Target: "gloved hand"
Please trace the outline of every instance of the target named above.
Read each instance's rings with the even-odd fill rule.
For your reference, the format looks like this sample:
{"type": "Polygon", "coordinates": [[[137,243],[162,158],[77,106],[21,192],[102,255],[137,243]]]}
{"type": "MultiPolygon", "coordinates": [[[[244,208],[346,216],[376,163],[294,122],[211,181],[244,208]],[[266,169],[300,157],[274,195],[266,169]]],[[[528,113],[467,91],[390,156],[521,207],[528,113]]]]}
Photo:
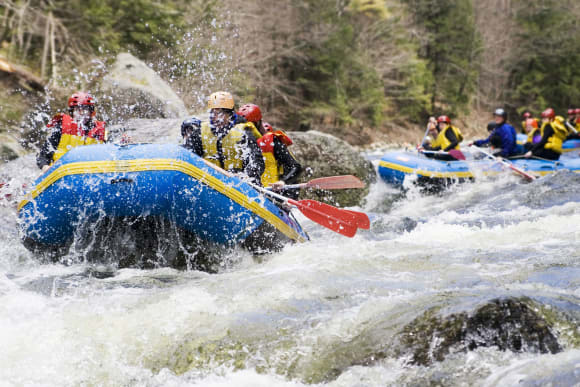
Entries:
{"type": "Polygon", "coordinates": [[[269,185],[270,188],[274,191],[280,191],[284,188],[285,184],[283,181],[278,181],[269,185]]]}

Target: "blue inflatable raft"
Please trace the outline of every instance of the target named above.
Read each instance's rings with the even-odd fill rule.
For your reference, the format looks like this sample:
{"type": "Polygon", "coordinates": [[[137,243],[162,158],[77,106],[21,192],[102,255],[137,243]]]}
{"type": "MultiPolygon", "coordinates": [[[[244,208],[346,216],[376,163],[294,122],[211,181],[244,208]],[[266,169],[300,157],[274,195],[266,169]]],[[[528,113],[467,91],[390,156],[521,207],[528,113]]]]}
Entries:
{"type": "Polygon", "coordinates": [[[91,247],[98,261],[104,250],[113,250],[121,255],[121,266],[157,266],[162,265],[195,267],[200,255],[216,247],[244,246],[255,252],[276,250],[289,241],[304,242],[309,238],[293,217],[242,180],[213,168],[196,155],[180,146],[171,144],[139,144],[120,146],[107,144],[77,147],[71,150],[35,181],[32,189],[18,207],[22,240],[30,250],[44,252],[49,251],[53,260],[72,246],[91,247]],[[108,238],[99,241],[100,234],[107,234],[108,238]],[[118,242],[119,246],[111,246],[111,240],[118,242]],[[136,240],[129,240],[128,235],[137,236],[136,240]]]}
{"type": "MultiPolygon", "coordinates": [[[[471,180],[479,176],[496,175],[504,171],[503,166],[494,160],[486,159],[459,161],[443,161],[430,158],[416,152],[404,151],[394,151],[387,153],[380,159],[378,169],[379,174],[384,181],[391,184],[401,186],[405,178],[413,176],[418,184],[435,185],[446,185],[450,183],[471,180]]],[[[509,160],[518,168],[535,176],[541,176],[561,170],[569,170],[580,174],[580,158],[573,158],[561,158],[558,162],[533,159],[523,159],[509,160]]]]}

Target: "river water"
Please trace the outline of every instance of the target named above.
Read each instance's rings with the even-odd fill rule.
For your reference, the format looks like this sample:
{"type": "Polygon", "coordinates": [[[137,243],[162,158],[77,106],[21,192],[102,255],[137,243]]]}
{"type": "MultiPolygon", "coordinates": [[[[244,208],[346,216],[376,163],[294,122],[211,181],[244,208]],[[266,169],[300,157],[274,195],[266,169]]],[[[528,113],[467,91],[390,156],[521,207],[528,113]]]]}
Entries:
{"type": "MultiPolygon", "coordinates": [[[[559,173],[525,185],[514,175],[455,186],[439,195],[426,195],[410,184],[405,194],[380,182],[374,185],[363,209],[371,214],[372,227],[350,239],[333,233],[297,215],[313,241],[289,246],[281,252],[257,259],[242,251],[232,252],[234,264],[215,275],[193,271],[122,269],[103,277],[87,265],[40,264],[19,242],[14,202],[0,201],[0,385],[76,386],[81,385],[130,386],[286,386],[485,385],[580,385],[580,177],[569,173],[559,173]],[[546,307],[567,314],[569,323],[556,325],[562,352],[555,354],[515,353],[490,347],[448,356],[445,360],[426,366],[413,365],[406,356],[387,356],[365,364],[368,357],[395,345],[400,329],[432,307],[447,311],[468,311],[492,298],[525,295],[546,307]]],[[[38,174],[30,155],[1,167],[0,175],[15,187],[32,180],[38,174]]]]}

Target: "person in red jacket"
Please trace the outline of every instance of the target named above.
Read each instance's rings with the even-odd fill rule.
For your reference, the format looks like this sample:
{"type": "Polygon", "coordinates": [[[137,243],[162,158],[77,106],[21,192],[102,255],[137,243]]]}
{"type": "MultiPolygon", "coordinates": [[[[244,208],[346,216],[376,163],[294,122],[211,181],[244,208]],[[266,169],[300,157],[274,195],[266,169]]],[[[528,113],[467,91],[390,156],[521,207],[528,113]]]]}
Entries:
{"type": "Polygon", "coordinates": [[[49,136],[42,146],[37,157],[37,166],[44,172],[56,161],[72,148],[83,145],[103,143],[106,141],[106,137],[105,122],[94,120],[95,112],[95,102],[93,97],[89,93],[83,92],[76,92],[69,98],[68,103],[69,114],[60,113],[54,116],[51,121],[47,126],[51,131],[49,136]]]}
{"type": "Polygon", "coordinates": [[[260,146],[265,162],[265,168],[261,179],[263,187],[272,187],[274,190],[283,192],[281,194],[297,199],[300,190],[284,190],[284,185],[297,183],[300,174],[302,170],[302,166],[288,149],[288,146],[292,145],[292,141],[282,130],[274,130],[270,124],[263,122],[261,111],[257,105],[251,104],[246,104],[240,108],[237,114],[244,117],[248,122],[252,122],[260,133],[261,137],[257,139],[258,145],[260,146]]]}

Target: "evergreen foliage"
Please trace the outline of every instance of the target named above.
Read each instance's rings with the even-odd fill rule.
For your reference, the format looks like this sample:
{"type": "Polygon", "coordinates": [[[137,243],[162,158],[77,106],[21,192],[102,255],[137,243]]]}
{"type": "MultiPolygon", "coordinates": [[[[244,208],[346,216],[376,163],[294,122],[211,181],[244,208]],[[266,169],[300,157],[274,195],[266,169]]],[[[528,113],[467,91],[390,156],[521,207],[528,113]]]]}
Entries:
{"type": "Polygon", "coordinates": [[[478,72],[477,63],[480,41],[475,28],[472,0],[403,0],[408,4],[417,24],[424,28],[419,38],[421,45],[420,56],[428,61],[428,68],[434,79],[429,88],[431,100],[430,112],[443,112],[453,115],[465,110],[475,89],[478,72]]]}
{"type": "Polygon", "coordinates": [[[553,107],[557,111],[561,112],[570,107],[578,107],[580,99],[580,44],[580,27],[577,16],[571,10],[575,0],[532,0],[528,1],[518,0],[520,7],[517,14],[517,20],[521,28],[519,35],[521,43],[515,53],[515,60],[510,77],[510,92],[506,95],[512,106],[531,109],[535,111],[540,111],[548,107],[553,107]]]}

